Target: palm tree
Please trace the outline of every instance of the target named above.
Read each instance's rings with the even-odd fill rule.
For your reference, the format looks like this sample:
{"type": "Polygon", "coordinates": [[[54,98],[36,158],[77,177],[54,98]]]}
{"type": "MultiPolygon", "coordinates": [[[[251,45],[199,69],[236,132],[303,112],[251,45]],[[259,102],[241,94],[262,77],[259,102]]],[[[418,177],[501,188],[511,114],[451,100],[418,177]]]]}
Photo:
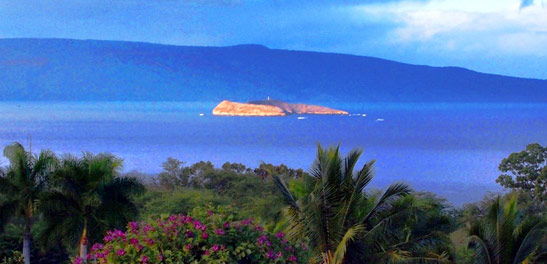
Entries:
{"type": "MultiPolygon", "coordinates": [[[[278,175],[274,176],[274,180],[288,203],[286,213],[288,221],[287,234],[294,239],[307,238],[315,256],[315,262],[332,264],[345,263],[372,263],[387,262],[398,259],[409,260],[415,258],[409,251],[412,247],[436,238],[431,234],[415,238],[407,234],[404,238],[388,227],[392,227],[408,218],[412,211],[415,199],[408,194],[412,191],[407,185],[399,183],[393,184],[386,189],[382,194],[370,195],[363,191],[373,178],[373,168],[374,161],[367,162],[360,170],[353,172],[363,151],[353,149],[345,158],[341,158],[339,152],[339,146],[325,150],[318,146],[317,158],[310,171],[310,176],[305,176],[300,183],[291,181],[292,188],[288,187],[278,175]]],[[[442,259],[447,256],[428,256],[431,258],[442,259]]],[[[405,226],[399,226],[398,231],[403,230],[405,226]]]]}
{"type": "Polygon", "coordinates": [[[42,208],[45,213],[44,218],[47,227],[42,235],[42,239],[53,242],[60,238],[70,245],[78,245],[79,256],[86,260],[89,241],[98,242],[106,230],[114,228],[123,228],[127,222],[135,218],[138,212],[137,207],[131,197],[144,191],[143,185],[136,178],[120,177],[119,173],[123,161],[109,154],[94,155],[86,152],[81,159],[70,155],[64,156],[55,174],[52,189],[46,196],[42,208]]]}
{"type": "Polygon", "coordinates": [[[547,222],[538,217],[530,216],[524,217],[518,207],[517,196],[513,195],[509,201],[504,204],[499,196],[490,206],[487,215],[482,219],[472,225],[469,232],[469,236],[468,248],[474,251],[475,257],[478,263],[494,264],[509,263],[535,263],[541,259],[544,261],[547,256],[547,248],[541,245],[547,244],[547,222]]]}
{"type": "Polygon", "coordinates": [[[0,230],[12,218],[17,218],[22,219],[24,226],[23,251],[24,263],[30,263],[30,243],[31,235],[30,233],[36,213],[37,206],[48,186],[48,181],[56,162],[56,157],[51,151],[43,150],[38,156],[26,151],[22,145],[18,143],[14,143],[4,149],[4,155],[10,162],[6,175],[0,178],[0,230]]]}

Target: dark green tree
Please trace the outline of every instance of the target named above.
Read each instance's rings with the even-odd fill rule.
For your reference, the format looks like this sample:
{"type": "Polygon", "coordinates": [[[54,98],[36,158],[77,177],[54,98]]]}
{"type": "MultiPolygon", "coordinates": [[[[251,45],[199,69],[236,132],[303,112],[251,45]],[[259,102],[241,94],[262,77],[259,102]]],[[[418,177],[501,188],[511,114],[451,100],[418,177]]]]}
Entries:
{"type": "Polygon", "coordinates": [[[159,185],[168,189],[173,189],[177,187],[183,187],[188,185],[188,179],[189,175],[185,171],[184,166],[184,162],[174,158],[169,157],[166,161],[162,164],[163,170],[162,172],[158,174],[158,180],[159,185]]]}
{"type": "Polygon", "coordinates": [[[9,160],[10,164],[5,175],[0,178],[0,230],[11,219],[16,218],[22,220],[24,225],[23,251],[23,255],[25,263],[30,263],[31,245],[31,229],[37,215],[37,210],[38,204],[42,201],[43,195],[47,190],[49,178],[53,171],[56,161],[55,155],[51,151],[43,150],[38,156],[26,151],[22,145],[18,143],[14,143],[4,149],[4,156],[9,160]]]}
{"type": "Polygon", "coordinates": [[[51,191],[44,197],[44,201],[41,205],[46,225],[42,235],[42,240],[55,242],[60,238],[70,247],[78,246],[79,256],[85,259],[89,243],[98,242],[107,230],[115,228],[123,228],[127,222],[136,219],[138,212],[133,196],[144,192],[144,186],[135,178],[121,177],[119,173],[123,161],[109,154],[101,154],[95,155],[87,153],[81,158],[69,155],[63,157],[58,168],[55,172],[51,191]]]}
{"type": "Polygon", "coordinates": [[[513,190],[522,191],[528,194],[535,201],[539,211],[547,209],[546,205],[547,201],[547,147],[543,147],[539,144],[536,143],[527,145],[525,150],[517,153],[513,153],[503,160],[499,166],[499,170],[505,174],[500,175],[496,181],[498,183],[504,187],[513,190]]]}

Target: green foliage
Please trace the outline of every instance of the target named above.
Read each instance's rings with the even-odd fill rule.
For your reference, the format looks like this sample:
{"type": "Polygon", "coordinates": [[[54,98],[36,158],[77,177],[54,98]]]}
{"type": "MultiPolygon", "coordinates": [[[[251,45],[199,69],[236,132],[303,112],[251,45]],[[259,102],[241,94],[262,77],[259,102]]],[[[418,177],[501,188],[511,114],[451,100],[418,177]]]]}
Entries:
{"type": "Polygon", "coordinates": [[[20,264],[24,263],[24,258],[22,253],[18,251],[12,251],[12,252],[11,256],[7,257],[7,256],[2,258],[0,262],[0,264],[20,264]]]}
{"type": "MultiPolygon", "coordinates": [[[[89,257],[101,262],[114,263],[248,263],[306,263],[306,254],[301,243],[292,243],[285,239],[283,233],[273,234],[263,231],[262,227],[253,223],[251,219],[238,220],[236,215],[229,209],[222,207],[209,207],[208,209],[198,208],[189,215],[172,215],[150,220],[145,222],[132,222],[128,224],[126,233],[118,230],[109,231],[104,239],[105,244],[95,244],[89,257]]],[[[81,263],[82,259],[76,258],[73,263],[81,263]]]]}
{"type": "Polygon", "coordinates": [[[31,229],[35,220],[37,207],[43,199],[43,194],[47,192],[48,178],[52,172],[57,161],[55,156],[52,152],[45,150],[38,155],[34,155],[24,149],[22,145],[17,143],[7,146],[4,150],[4,156],[9,160],[10,164],[5,175],[1,175],[0,180],[0,230],[1,232],[10,219],[17,219],[23,221],[24,228],[23,235],[23,254],[25,263],[30,263],[31,253],[31,229]]]}
{"type": "MultiPolygon", "coordinates": [[[[276,253],[281,252],[284,256],[275,260],[279,263],[288,262],[283,240],[271,234],[284,230],[292,241],[309,241],[311,263],[447,263],[511,263],[523,260],[540,263],[547,258],[546,222],[541,219],[545,176],[545,149],[537,144],[530,144],[525,151],[512,154],[501,163],[500,170],[509,173],[501,176],[497,181],[513,191],[501,197],[495,194],[486,195],[483,200],[456,210],[435,194],[412,192],[405,184],[394,184],[384,191],[365,191],[373,176],[373,162],[366,163],[359,171],[355,169],[362,151],[353,150],[343,159],[338,148],[325,149],[319,148],[317,158],[309,174],[300,169],[291,169],[284,165],[261,164],[253,169],[239,163],[225,163],[218,169],[209,161],[188,165],[170,157],[163,165],[163,171],[145,189],[137,178],[120,175],[122,160],[108,154],[93,155],[86,152],[82,157],[64,156],[60,161],[48,150],[34,156],[17,143],[5,148],[4,153],[11,163],[8,167],[0,169],[0,230],[0,263],[18,263],[24,237],[31,242],[30,256],[36,263],[61,263],[67,260],[67,251],[85,256],[88,241],[100,242],[107,230],[124,230],[128,222],[140,219],[139,228],[145,225],[154,226],[153,238],[143,233],[112,231],[139,239],[160,239],[162,244],[177,249],[168,251],[157,245],[144,245],[141,251],[128,241],[117,240],[105,243],[117,249],[124,248],[126,259],[109,251],[109,262],[141,261],[144,251],[152,264],[160,254],[174,261],[205,263],[237,262],[242,263],[274,263],[262,245],[257,244],[258,238],[265,235],[276,253]],[[159,223],[169,223],[169,215],[178,218],[189,214],[205,225],[208,230],[217,230],[225,221],[248,228],[239,233],[231,230],[224,235],[208,232],[208,239],[193,239],[177,236],[187,230],[180,226],[177,232],[158,231],[159,223]],[[205,204],[215,207],[213,216],[209,216],[206,209],[193,210],[205,204]],[[207,249],[210,254],[215,244],[220,248],[212,254],[204,255],[207,249]],[[261,224],[268,232],[257,229],[254,223],[261,224]],[[192,246],[190,251],[181,247],[183,242],[192,246]],[[471,237],[468,244],[467,231],[471,237]]],[[[294,253],[299,262],[307,259],[307,253],[294,253]]]]}
{"type": "Polygon", "coordinates": [[[527,193],[536,201],[537,211],[539,212],[547,209],[547,147],[543,147],[539,144],[536,143],[527,145],[525,150],[517,153],[513,153],[503,160],[499,166],[499,170],[507,174],[500,175],[496,181],[497,182],[504,187],[514,190],[519,190],[527,193]]]}
{"type": "Polygon", "coordinates": [[[503,202],[499,197],[489,206],[487,214],[481,219],[473,224],[469,231],[469,241],[468,248],[472,250],[477,263],[484,263],[491,264],[533,262],[543,255],[547,254],[547,249],[541,247],[547,243],[547,220],[534,216],[522,216],[522,212],[518,207],[517,196],[513,195],[509,201],[503,202]]]}
{"type": "Polygon", "coordinates": [[[144,187],[134,178],[119,177],[119,171],[123,161],[109,154],[101,154],[95,155],[87,153],[81,158],[69,155],[63,157],[53,177],[50,190],[43,197],[43,201],[40,206],[46,226],[41,234],[40,239],[50,244],[55,244],[61,239],[68,249],[78,247],[85,252],[88,241],[94,242],[99,241],[106,230],[113,228],[121,228],[129,221],[137,217],[138,209],[133,200],[133,196],[144,192],[144,187]]]}
{"type": "Polygon", "coordinates": [[[466,247],[458,247],[455,253],[455,258],[454,263],[463,264],[475,264],[477,259],[476,258],[474,254],[473,250],[470,249],[466,247]]]}
{"type": "Polygon", "coordinates": [[[152,217],[157,217],[163,214],[188,214],[194,208],[204,204],[223,205],[228,205],[229,201],[211,191],[211,190],[187,188],[181,188],[172,190],[150,189],[143,195],[136,198],[136,203],[139,205],[140,217],[143,221],[152,217]]]}
{"type": "Polygon", "coordinates": [[[0,175],[0,232],[11,218],[14,217],[24,220],[29,231],[35,216],[35,211],[38,203],[42,197],[41,196],[46,190],[48,177],[53,171],[56,160],[55,155],[49,151],[43,151],[37,156],[27,152],[18,142],[4,148],[4,156],[10,161],[10,165],[7,169],[7,173],[0,175]]]}
{"type": "Polygon", "coordinates": [[[316,161],[312,167],[310,176],[304,176],[303,180],[289,184],[290,189],[280,177],[275,177],[277,185],[284,196],[288,206],[286,214],[288,224],[287,231],[291,238],[308,238],[315,257],[314,263],[380,263],[407,260],[427,260],[444,261],[447,257],[449,241],[448,237],[442,234],[443,228],[450,229],[449,220],[443,215],[443,207],[433,198],[426,195],[411,196],[409,187],[403,184],[392,184],[385,192],[375,195],[363,191],[373,178],[373,161],[366,163],[361,170],[354,171],[362,151],[353,149],[344,159],[340,157],[338,147],[325,150],[319,146],[316,161]],[[436,227],[432,228],[433,223],[436,227]]]}
{"type": "Polygon", "coordinates": [[[23,226],[11,223],[6,225],[4,232],[0,236],[0,259],[4,259],[12,257],[14,250],[21,248],[23,235],[23,226]]]}
{"type": "MultiPolygon", "coordinates": [[[[65,263],[68,259],[67,253],[62,247],[58,246],[44,250],[40,248],[42,242],[38,238],[43,229],[43,222],[39,218],[34,224],[31,231],[31,236],[34,243],[31,247],[31,260],[36,263],[45,264],[52,263],[50,264],[65,263]]],[[[2,259],[14,259],[14,254],[21,253],[20,250],[23,244],[24,226],[23,224],[16,222],[7,225],[4,232],[0,236],[0,264],[2,259]]]]}
{"type": "Polygon", "coordinates": [[[278,166],[262,163],[257,169],[251,169],[242,164],[225,162],[221,168],[215,168],[212,163],[202,161],[185,167],[183,162],[170,157],[163,165],[164,170],[158,175],[155,186],[151,186],[151,195],[146,195],[140,200],[141,208],[151,208],[151,214],[161,213],[157,208],[165,208],[164,213],[183,213],[190,208],[209,202],[214,204],[231,205],[237,208],[242,216],[255,218],[266,226],[267,230],[273,230],[280,224],[283,197],[278,191],[273,181],[272,174],[281,175],[285,179],[297,179],[306,174],[300,169],[291,169],[282,164],[278,166]]]}

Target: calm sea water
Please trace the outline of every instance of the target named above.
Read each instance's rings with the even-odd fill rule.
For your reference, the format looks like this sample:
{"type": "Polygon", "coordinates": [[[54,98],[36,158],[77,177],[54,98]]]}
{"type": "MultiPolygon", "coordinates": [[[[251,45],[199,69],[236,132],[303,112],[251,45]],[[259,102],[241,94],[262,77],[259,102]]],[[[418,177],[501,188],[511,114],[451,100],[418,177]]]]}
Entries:
{"type": "Polygon", "coordinates": [[[314,158],[318,142],[325,146],[340,144],[344,152],[356,147],[365,149],[362,161],[376,159],[376,177],[372,185],[381,188],[394,181],[408,182],[416,189],[436,192],[457,205],[478,200],[488,191],[501,191],[495,182],[499,162],[510,153],[522,150],[529,143],[536,142],[547,145],[547,105],[424,104],[393,104],[327,105],[346,109],[355,114],[366,113],[366,117],[360,116],[309,116],[305,119],[299,119],[295,116],[283,117],[217,117],[210,114],[215,103],[133,102],[95,102],[83,103],[61,102],[0,102],[0,143],[2,147],[16,140],[27,145],[31,137],[33,150],[47,148],[59,153],[110,152],[125,159],[125,171],[136,170],[149,173],[159,172],[163,161],[172,156],[189,163],[207,159],[219,166],[226,161],[240,162],[255,168],[261,161],[277,164],[283,163],[291,167],[308,169],[314,158]]]}

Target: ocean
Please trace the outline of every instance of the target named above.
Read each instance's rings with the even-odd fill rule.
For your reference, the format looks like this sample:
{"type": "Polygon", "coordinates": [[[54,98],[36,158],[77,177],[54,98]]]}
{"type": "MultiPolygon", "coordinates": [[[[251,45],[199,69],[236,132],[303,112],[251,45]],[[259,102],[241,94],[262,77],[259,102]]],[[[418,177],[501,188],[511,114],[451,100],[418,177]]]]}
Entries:
{"type": "MultiPolygon", "coordinates": [[[[161,171],[161,163],[171,156],[190,164],[204,159],[220,167],[225,161],[240,162],[255,168],[262,162],[286,165],[290,167],[308,169],[314,160],[317,143],[325,146],[340,145],[344,154],[352,148],[364,148],[361,164],[370,159],[376,159],[376,176],[371,185],[376,188],[385,188],[390,182],[401,181],[411,184],[415,190],[435,192],[457,206],[479,200],[488,192],[503,191],[494,181],[500,173],[497,168],[501,160],[513,152],[522,151],[528,143],[547,144],[547,104],[403,104],[381,103],[345,104],[321,103],[326,106],[339,108],[351,112],[352,116],[314,116],[258,117],[222,117],[210,115],[216,102],[1,102],[0,107],[0,146],[3,147],[17,140],[34,151],[47,148],[57,153],[110,152],[124,159],[124,170],[154,173],[161,171]]],[[[4,166],[7,162],[3,157],[0,161],[4,166]]]]}

